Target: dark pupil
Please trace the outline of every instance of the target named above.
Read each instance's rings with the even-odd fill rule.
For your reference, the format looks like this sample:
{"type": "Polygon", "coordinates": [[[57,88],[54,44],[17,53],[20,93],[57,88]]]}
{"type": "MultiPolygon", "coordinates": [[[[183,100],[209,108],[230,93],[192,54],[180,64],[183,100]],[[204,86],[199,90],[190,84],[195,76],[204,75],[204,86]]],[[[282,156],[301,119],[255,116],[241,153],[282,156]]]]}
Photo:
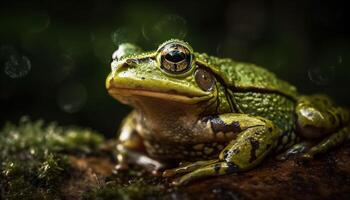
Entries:
{"type": "Polygon", "coordinates": [[[185,54],[179,51],[175,50],[174,51],[170,51],[168,54],[167,53],[165,57],[166,59],[167,60],[171,62],[176,63],[181,61],[185,59],[185,54]]]}

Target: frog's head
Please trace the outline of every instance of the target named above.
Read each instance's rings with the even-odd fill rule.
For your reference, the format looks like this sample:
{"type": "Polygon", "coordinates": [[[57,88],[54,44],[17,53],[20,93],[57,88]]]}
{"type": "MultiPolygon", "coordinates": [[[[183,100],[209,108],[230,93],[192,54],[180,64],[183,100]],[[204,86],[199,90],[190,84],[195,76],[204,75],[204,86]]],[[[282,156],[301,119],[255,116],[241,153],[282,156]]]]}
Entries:
{"type": "Polygon", "coordinates": [[[139,48],[130,44],[122,44],[114,54],[111,66],[112,71],[107,78],[106,82],[106,86],[110,95],[125,103],[135,105],[135,98],[137,102],[143,102],[144,99],[156,99],[158,103],[173,102],[189,105],[196,105],[212,101],[216,97],[217,91],[215,77],[210,70],[201,64],[197,63],[193,50],[189,44],[179,40],[170,40],[160,45],[156,51],[144,53],[141,53],[139,48]]]}

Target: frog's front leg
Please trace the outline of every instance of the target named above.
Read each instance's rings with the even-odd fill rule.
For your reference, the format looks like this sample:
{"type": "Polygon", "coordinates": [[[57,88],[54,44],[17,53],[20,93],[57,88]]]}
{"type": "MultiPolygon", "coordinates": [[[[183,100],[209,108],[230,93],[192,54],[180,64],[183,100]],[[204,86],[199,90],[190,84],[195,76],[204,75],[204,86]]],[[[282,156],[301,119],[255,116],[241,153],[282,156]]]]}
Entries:
{"type": "Polygon", "coordinates": [[[206,176],[213,176],[233,173],[248,170],[260,163],[263,159],[272,149],[276,147],[278,140],[282,133],[280,129],[269,120],[261,117],[255,117],[245,114],[227,113],[229,114],[224,114],[210,118],[210,122],[214,131],[223,131],[227,132],[230,131],[238,134],[236,138],[229,142],[229,144],[220,152],[218,160],[204,161],[200,161],[173,169],[167,170],[162,174],[165,176],[171,176],[183,173],[187,173],[173,182],[173,184],[177,185],[186,183],[192,180],[206,176]]]}
{"type": "Polygon", "coordinates": [[[136,111],[132,111],[124,120],[121,127],[119,137],[117,143],[117,157],[118,163],[116,166],[117,171],[128,169],[128,164],[135,164],[139,165],[143,167],[147,170],[151,172],[158,172],[162,167],[163,169],[163,164],[147,156],[146,153],[142,138],[141,138],[136,129],[138,113],[136,111]]]}

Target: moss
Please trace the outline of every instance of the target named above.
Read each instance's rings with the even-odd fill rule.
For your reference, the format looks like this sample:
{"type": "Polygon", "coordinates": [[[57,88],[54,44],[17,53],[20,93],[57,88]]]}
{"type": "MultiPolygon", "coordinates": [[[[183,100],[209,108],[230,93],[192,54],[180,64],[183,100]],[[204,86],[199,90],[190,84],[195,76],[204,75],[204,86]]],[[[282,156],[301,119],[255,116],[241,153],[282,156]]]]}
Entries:
{"type": "Polygon", "coordinates": [[[43,186],[48,187],[58,186],[59,183],[62,183],[63,180],[65,175],[67,174],[67,170],[69,169],[68,163],[66,157],[59,157],[52,154],[50,154],[46,159],[39,167],[37,172],[37,176],[43,186]]]}
{"type": "Polygon", "coordinates": [[[161,199],[165,194],[166,188],[159,180],[155,183],[149,183],[149,181],[145,181],[145,179],[140,177],[134,178],[134,180],[130,180],[131,177],[129,175],[129,181],[124,181],[118,177],[112,178],[116,180],[106,182],[106,184],[100,187],[95,188],[88,192],[82,198],[86,200],[101,199],[121,199],[125,200],[134,199],[161,199]]]}
{"type": "Polygon", "coordinates": [[[168,184],[166,179],[152,175],[139,166],[131,166],[131,169],[122,173],[114,174],[106,178],[104,183],[98,187],[93,188],[89,191],[84,194],[83,199],[87,200],[98,199],[121,199],[126,200],[133,199],[162,199],[166,198],[169,194],[168,189],[169,189],[168,184]]]}
{"type": "Polygon", "coordinates": [[[104,141],[103,137],[93,131],[76,127],[65,128],[58,126],[55,122],[45,126],[43,120],[33,121],[26,117],[22,117],[18,125],[11,123],[7,123],[0,132],[0,178],[1,194],[0,199],[53,199],[62,198],[62,194],[59,190],[61,184],[70,177],[70,165],[67,158],[68,154],[92,154],[96,153],[98,148],[104,141]]]}

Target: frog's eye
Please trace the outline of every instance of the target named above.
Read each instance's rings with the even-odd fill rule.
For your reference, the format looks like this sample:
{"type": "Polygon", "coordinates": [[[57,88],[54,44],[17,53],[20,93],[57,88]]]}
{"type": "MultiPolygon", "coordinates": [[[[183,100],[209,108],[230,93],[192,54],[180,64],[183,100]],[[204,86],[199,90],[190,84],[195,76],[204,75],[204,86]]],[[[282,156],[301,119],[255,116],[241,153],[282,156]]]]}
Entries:
{"type": "Polygon", "coordinates": [[[199,68],[194,72],[195,80],[197,84],[201,89],[205,91],[209,91],[212,90],[215,82],[215,80],[212,74],[206,70],[201,68],[199,68]]]}
{"type": "Polygon", "coordinates": [[[160,60],[162,69],[169,73],[176,74],[180,74],[186,72],[190,69],[192,56],[188,48],[180,44],[169,44],[164,46],[161,50],[160,60]]]}

